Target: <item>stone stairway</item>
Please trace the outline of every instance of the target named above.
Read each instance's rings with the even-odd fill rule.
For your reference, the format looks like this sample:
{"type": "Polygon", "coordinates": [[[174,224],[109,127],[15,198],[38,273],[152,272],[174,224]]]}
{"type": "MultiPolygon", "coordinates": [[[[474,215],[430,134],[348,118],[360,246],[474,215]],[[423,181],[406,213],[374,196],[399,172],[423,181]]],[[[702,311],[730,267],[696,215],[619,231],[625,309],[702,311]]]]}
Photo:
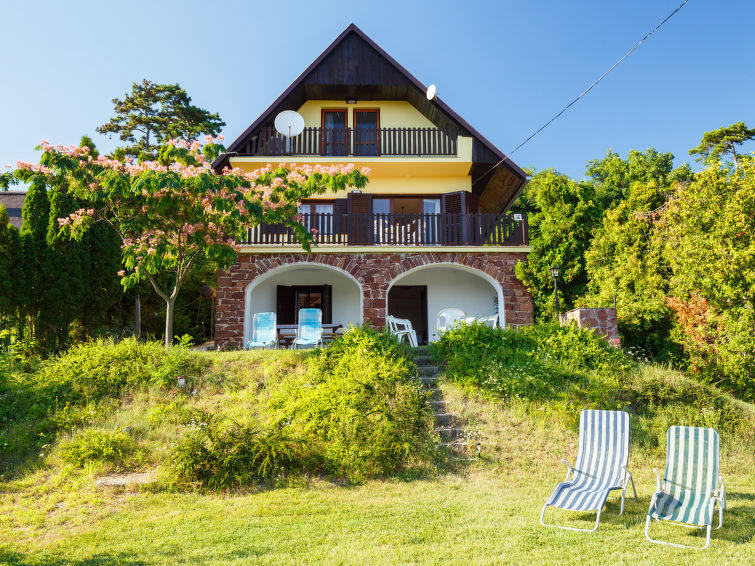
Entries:
{"type": "Polygon", "coordinates": [[[466,455],[467,444],[465,440],[464,430],[457,415],[449,412],[448,405],[444,399],[442,391],[438,386],[440,369],[432,359],[426,347],[413,348],[413,357],[418,370],[418,375],[423,385],[431,393],[430,404],[433,410],[435,421],[435,430],[440,438],[441,446],[448,448],[456,457],[462,457],[466,455]]]}

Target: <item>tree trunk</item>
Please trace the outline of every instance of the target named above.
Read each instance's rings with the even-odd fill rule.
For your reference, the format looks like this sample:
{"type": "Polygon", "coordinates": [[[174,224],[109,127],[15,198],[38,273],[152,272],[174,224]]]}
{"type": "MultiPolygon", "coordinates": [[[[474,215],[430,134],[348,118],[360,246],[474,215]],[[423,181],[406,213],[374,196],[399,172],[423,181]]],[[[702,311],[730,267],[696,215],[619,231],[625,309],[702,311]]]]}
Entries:
{"type": "Polygon", "coordinates": [[[168,347],[172,345],[173,331],[173,324],[175,305],[175,300],[177,300],[173,297],[166,300],[166,304],[167,306],[166,310],[165,331],[165,346],[168,347]]]}

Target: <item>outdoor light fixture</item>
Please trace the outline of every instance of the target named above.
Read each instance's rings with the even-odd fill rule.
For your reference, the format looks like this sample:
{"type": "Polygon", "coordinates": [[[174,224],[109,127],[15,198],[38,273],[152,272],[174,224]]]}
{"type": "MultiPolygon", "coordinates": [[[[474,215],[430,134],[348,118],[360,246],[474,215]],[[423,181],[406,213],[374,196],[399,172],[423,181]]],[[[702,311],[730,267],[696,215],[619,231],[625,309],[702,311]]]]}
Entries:
{"type": "Polygon", "coordinates": [[[560,267],[553,265],[550,270],[554,281],[555,298],[556,304],[556,309],[557,321],[561,320],[560,319],[559,314],[559,310],[558,289],[557,282],[560,271],[560,267]]]}
{"type": "Polygon", "coordinates": [[[357,103],[357,99],[355,97],[351,97],[346,99],[346,103],[349,104],[355,104],[357,103]]]}
{"type": "Polygon", "coordinates": [[[358,189],[355,189],[351,191],[351,194],[361,194],[362,192],[362,191],[358,189]]]}

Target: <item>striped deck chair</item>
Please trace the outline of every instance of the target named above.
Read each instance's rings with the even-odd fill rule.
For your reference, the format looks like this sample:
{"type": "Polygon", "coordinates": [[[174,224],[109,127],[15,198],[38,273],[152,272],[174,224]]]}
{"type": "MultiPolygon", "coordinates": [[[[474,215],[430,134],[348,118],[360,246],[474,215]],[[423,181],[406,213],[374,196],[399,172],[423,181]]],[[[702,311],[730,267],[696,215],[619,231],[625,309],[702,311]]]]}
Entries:
{"type": "Polygon", "coordinates": [[[715,429],[700,427],[671,426],[667,432],[667,450],[665,472],[662,480],[656,468],[657,485],[656,492],[652,498],[646,521],[645,536],[651,542],[684,548],[694,548],[707,549],[710,543],[711,529],[716,506],[718,506],[719,520],[717,529],[723,525],[723,511],[726,507],[725,487],[722,479],[719,475],[719,435],[715,429]],[[653,539],[648,535],[651,519],[671,522],[695,528],[707,528],[706,544],[701,547],[692,547],[653,539]]]}
{"type": "Polygon", "coordinates": [[[322,314],[321,309],[315,308],[305,308],[299,310],[297,334],[290,347],[295,350],[299,346],[308,346],[321,347],[323,343],[322,314]]]}
{"type": "Polygon", "coordinates": [[[540,520],[542,525],[577,531],[592,532],[599,527],[601,513],[610,491],[622,489],[620,514],[623,514],[626,489],[631,481],[636,501],[637,497],[632,475],[627,469],[629,446],[630,425],[629,414],[623,411],[595,410],[583,410],[580,417],[579,447],[575,467],[570,466],[566,460],[560,459],[569,468],[564,481],[558,484],[542,509],[540,520]],[[591,529],[584,529],[545,523],[545,513],[548,506],[577,511],[597,511],[596,525],[591,529]]]}
{"type": "Polygon", "coordinates": [[[264,312],[262,313],[255,313],[253,317],[251,341],[246,342],[245,349],[268,348],[276,347],[278,345],[277,320],[276,312],[264,312]]]}

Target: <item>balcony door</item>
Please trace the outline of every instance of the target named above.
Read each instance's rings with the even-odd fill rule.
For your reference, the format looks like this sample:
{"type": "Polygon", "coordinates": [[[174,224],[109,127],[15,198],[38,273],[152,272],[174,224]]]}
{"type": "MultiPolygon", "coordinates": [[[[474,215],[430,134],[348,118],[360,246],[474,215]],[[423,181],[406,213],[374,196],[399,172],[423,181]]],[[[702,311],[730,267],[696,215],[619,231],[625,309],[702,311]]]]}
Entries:
{"type": "Polygon", "coordinates": [[[379,127],[379,110],[375,109],[354,109],[354,155],[367,156],[375,156],[379,155],[378,133],[379,127]]]}
{"type": "Polygon", "coordinates": [[[322,155],[329,156],[343,156],[347,155],[348,145],[347,130],[347,111],[344,109],[322,109],[322,123],[321,146],[322,155]]]}

